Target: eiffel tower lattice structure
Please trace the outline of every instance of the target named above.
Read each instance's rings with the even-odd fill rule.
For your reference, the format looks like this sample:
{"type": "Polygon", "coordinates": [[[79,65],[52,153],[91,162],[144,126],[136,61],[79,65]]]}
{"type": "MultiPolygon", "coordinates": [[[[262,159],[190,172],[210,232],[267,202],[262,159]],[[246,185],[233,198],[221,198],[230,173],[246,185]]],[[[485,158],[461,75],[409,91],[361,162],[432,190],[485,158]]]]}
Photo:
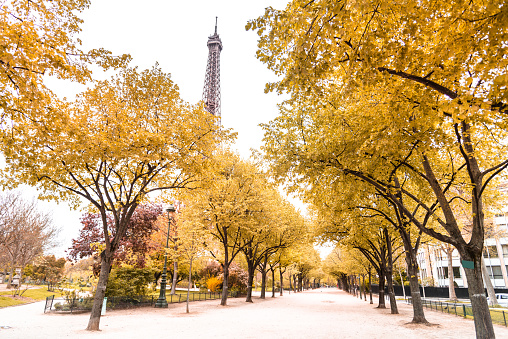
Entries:
{"type": "Polygon", "coordinates": [[[217,32],[217,16],[214,35],[208,37],[207,45],[209,50],[203,93],[203,101],[205,105],[205,109],[210,113],[217,117],[219,126],[220,126],[221,112],[221,103],[220,80],[220,54],[223,48],[222,43],[217,32]]]}

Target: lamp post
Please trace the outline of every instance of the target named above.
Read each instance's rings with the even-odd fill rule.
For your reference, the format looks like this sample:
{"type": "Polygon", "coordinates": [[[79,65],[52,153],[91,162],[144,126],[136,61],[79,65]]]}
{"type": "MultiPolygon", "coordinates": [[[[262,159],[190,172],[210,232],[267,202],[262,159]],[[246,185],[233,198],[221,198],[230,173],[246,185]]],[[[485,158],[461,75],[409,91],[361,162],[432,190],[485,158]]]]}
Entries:
{"type": "Polygon", "coordinates": [[[169,236],[171,225],[173,218],[173,213],[175,212],[175,208],[172,204],[167,208],[168,220],[168,226],[167,239],[165,251],[164,260],[163,272],[161,277],[161,281],[160,294],[155,304],[155,308],[167,308],[168,304],[166,298],[166,289],[167,267],[167,251],[169,243],[169,236]]]}

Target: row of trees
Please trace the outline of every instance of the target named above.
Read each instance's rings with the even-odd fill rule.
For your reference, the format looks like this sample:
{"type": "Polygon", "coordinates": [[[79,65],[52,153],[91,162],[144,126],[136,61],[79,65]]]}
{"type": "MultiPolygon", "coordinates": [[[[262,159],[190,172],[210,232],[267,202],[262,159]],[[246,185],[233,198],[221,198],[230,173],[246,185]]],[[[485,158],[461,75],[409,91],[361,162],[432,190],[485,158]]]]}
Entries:
{"type": "Polygon", "coordinates": [[[282,198],[275,186],[268,181],[265,174],[255,164],[243,161],[236,155],[226,152],[220,156],[216,170],[217,175],[210,177],[212,184],[205,189],[183,192],[180,199],[187,204],[182,214],[183,225],[191,224],[203,231],[207,231],[212,237],[207,249],[221,263],[224,273],[221,305],[226,305],[229,265],[242,253],[247,264],[248,280],[247,301],[252,301],[251,296],[255,270],[259,269],[262,276],[262,296],[263,298],[267,271],[270,267],[287,265],[287,249],[311,242],[305,221],[298,211],[288,202],[282,198]]]}
{"type": "MultiPolygon", "coordinates": [[[[155,275],[155,282],[160,276],[163,255],[166,250],[173,262],[171,293],[174,294],[177,283],[187,276],[190,290],[193,274],[193,262],[197,259],[202,262],[207,256],[220,263],[220,279],[222,283],[222,306],[227,304],[228,289],[232,286],[229,280],[230,267],[236,262],[246,266],[247,281],[240,285],[245,285],[247,294],[246,301],[252,302],[252,288],[256,269],[262,274],[261,297],[265,297],[267,272],[272,272],[272,284],[275,284],[275,271],[279,270],[281,287],[283,274],[289,267],[293,272],[293,284],[301,290],[308,273],[321,260],[312,245],[313,239],[303,218],[297,210],[279,194],[275,186],[268,181],[266,175],[254,163],[242,160],[236,155],[227,151],[218,151],[210,157],[215,166],[200,181],[203,185],[192,190],[184,190],[176,194],[177,215],[170,220],[159,205],[141,204],[134,212],[127,226],[127,231],[114,255],[113,266],[117,270],[121,267],[143,268],[147,264],[155,275]],[[165,249],[166,237],[170,240],[171,246],[165,249]]],[[[83,227],[78,238],[74,240],[68,256],[74,260],[94,255],[97,260],[105,246],[100,214],[87,212],[82,219],[83,227]]],[[[108,214],[107,219],[109,237],[115,237],[117,233],[112,215],[108,214]]],[[[94,266],[95,274],[100,275],[102,262],[98,260],[94,266]]],[[[219,274],[218,270],[209,269],[209,277],[215,279],[219,274]]],[[[110,296],[112,287],[108,285],[106,292],[110,296]]]]}
{"type": "MultiPolygon", "coordinates": [[[[260,37],[257,57],[282,78],[279,82],[266,85],[268,90],[288,93],[290,97],[281,108],[279,117],[265,125],[264,152],[271,165],[273,176],[313,204],[320,221],[331,227],[324,226],[324,234],[334,233],[335,238],[354,236],[353,245],[369,258],[373,255],[368,248],[378,240],[384,239],[384,253],[393,252],[393,239],[398,238],[404,247],[411,287],[417,282],[416,252],[424,235],[451,245],[459,252],[466,275],[478,339],[495,337],[485,294],[481,262],[485,231],[485,204],[508,163],[506,156],[508,93],[507,59],[508,5],[505,1],[470,2],[450,1],[445,4],[432,1],[410,2],[294,0],[281,12],[268,7],[265,15],[248,23],[247,28],[257,30],[260,37]],[[470,220],[469,232],[464,232],[465,220],[470,220]],[[362,230],[361,240],[354,233],[362,230]]],[[[414,322],[425,321],[415,291],[414,322]]],[[[379,270],[391,270],[391,263],[386,261],[379,270]]]]}

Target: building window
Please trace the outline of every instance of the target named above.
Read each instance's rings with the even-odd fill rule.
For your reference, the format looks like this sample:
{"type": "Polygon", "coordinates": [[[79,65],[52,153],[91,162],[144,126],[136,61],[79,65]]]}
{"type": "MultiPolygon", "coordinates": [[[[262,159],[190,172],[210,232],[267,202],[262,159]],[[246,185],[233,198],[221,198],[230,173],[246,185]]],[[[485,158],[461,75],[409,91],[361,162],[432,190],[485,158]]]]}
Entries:
{"type": "Polygon", "coordinates": [[[508,245],[502,245],[503,256],[504,258],[508,258],[508,245]]]}
{"type": "Polygon", "coordinates": [[[484,255],[485,258],[497,258],[498,256],[498,254],[496,246],[485,246],[483,255],[484,255]]]}
{"type": "MultiPolygon", "coordinates": [[[[453,272],[454,278],[460,278],[461,276],[460,272],[460,268],[458,267],[453,267],[453,272]]],[[[448,278],[448,267],[443,267],[444,280],[448,278]]]]}
{"type": "Polygon", "coordinates": [[[501,268],[500,266],[487,266],[487,269],[489,273],[490,278],[497,279],[503,279],[501,268]]]}

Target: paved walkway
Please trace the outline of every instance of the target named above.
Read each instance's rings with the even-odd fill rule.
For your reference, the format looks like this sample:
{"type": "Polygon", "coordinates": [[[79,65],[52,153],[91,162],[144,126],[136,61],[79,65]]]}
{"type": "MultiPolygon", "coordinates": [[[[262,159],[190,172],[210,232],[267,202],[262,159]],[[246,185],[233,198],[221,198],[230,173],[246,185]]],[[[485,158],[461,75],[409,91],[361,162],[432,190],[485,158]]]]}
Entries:
{"type": "MultiPolygon", "coordinates": [[[[243,299],[229,299],[228,307],[221,307],[216,300],[190,303],[191,314],[185,314],[185,304],[171,304],[168,309],[145,308],[129,310],[111,311],[101,318],[101,332],[88,332],[84,330],[88,322],[89,314],[72,315],[50,314],[43,314],[44,302],[26,305],[0,309],[0,326],[7,325],[10,329],[0,329],[0,338],[147,338],[171,336],[173,338],[347,338],[420,338],[475,338],[473,322],[456,316],[428,310],[426,315],[432,326],[410,324],[412,310],[409,305],[399,304],[400,315],[391,315],[389,309],[378,310],[375,306],[336,289],[323,289],[262,300],[254,297],[254,303],[245,303],[243,299]]],[[[496,338],[508,338],[508,329],[495,324],[496,338]]]]}

